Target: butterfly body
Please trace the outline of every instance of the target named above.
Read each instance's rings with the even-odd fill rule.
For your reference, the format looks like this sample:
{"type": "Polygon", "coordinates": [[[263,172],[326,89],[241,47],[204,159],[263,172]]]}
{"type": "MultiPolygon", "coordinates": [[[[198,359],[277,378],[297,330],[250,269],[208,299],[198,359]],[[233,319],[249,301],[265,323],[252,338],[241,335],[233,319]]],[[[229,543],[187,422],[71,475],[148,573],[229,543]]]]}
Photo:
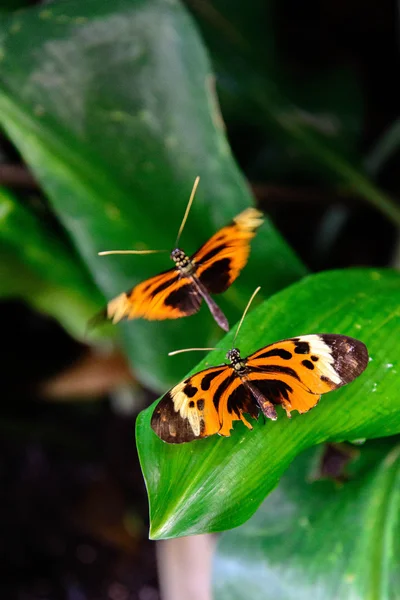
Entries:
{"type": "Polygon", "coordinates": [[[234,348],[227,352],[226,358],[230,361],[230,365],[234,371],[240,378],[243,385],[246,389],[249,395],[252,396],[259,408],[264,414],[268,418],[275,420],[277,419],[277,415],[273,405],[258,388],[257,386],[253,384],[248,376],[251,372],[251,367],[247,367],[247,359],[241,357],[239,348],[234,348]]]}
{"type": "Polygon", "coordinates": [[[210,295],[224,292],[238,276],[247,261],[250,250],[250,241],[263,221],[261,213],[253,208],[248,208],[234,218],[232,222],[213,235],[197,252],[189,256],[180,248],[173,248],[170,256],[175,264],[173,268],[148,279],[116,297],[108,303],[104,316],[116,323],[123,319],[143,318],[149,320],[174,319],[195,314],[200,308],[203,299],[206,302],[215,320],[222,329],[229,331],[229,325],[225,316],[210,295]]]}
{"type": "Polygon", "coordinates": [[[269,419],[277,420],[276,406],[282,406],[289,418],[293,409],[303,414],[317,405],[321,395],[348,383],[357,377],[366,368],[368,361],[368,351],[363,343],[350,337],[332,334],[313,334],[280,341],[260,349],[246,358],[242,358],[238,349],[234,348],[227,353],[228,364],[224,364],[201,371],[188,378],[170,390],[160,401],[154,411],[151,422],[152,428],[161,439],[169,443],[181,443],[215,434],[230,436],[234,422],[240,420],[251,430],[251,426],[245,415],[258,419],[260,411],[269,419]]]}
{"type": "Polygon", "coordinates": [[[232,348],[226,355],[226,357],[230,362],[231,365],[239,375],[244,375],[246,372],[246,360],[241,358],[240,350],[236,348],[232,348]]]}
{"type": "Polygon", "coordinates": [[[176,247],[170,254],[171,259],[175,262],[176,268],[180,271],[181,276],[185,277],[192,276],[195,272],[195,265],[182,249],[176,247]]]}

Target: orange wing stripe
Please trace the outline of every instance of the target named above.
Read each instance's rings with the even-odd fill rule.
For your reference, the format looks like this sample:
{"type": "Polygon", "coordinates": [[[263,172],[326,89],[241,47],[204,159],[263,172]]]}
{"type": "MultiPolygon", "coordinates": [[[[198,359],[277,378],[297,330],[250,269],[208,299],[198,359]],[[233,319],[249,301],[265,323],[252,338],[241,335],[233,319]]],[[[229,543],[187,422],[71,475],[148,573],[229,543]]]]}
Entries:
{"type": "Polygon", "coordinates": [[[276,405],[282,405],[289,416],[292,410],[296,410],[300,413],[306,412],[315,406],[318,402],[320,398],[320,394],[314,394],[307,389],[301,381],[297,380],[290,376],[281,373],[274,375],[274,373],[264,373],[257,371],[249,373],[248,377],[264,395],[266,399],[276,405]]]}

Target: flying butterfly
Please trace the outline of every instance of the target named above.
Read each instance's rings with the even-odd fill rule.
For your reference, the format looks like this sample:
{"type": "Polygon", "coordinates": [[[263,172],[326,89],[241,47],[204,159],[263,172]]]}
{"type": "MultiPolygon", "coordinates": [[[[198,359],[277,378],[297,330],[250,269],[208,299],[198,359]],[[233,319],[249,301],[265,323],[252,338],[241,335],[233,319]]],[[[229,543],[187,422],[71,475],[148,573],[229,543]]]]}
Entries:
{"type": "MultiPolygon", "coordinates": [[[[203,299],[207,303],[212,315],[219,326],[225,331],[229,331],[229,324],[226,317],[210,295],[224,292],[235,280],[247,262],[250,250],[250,241],[255,235],[257,228],[263,223],[262,214],[254,208],[248,208],[234,218],[232,222],[218,231],[189,258],[182,249],[177,247],[199,182],[199,177],[197,177],[179,230],[175,246],[170,255],[175,264],[175,267],[144,281],[128,291],[121,294],[109,302],[106,309],[92,321],[92,325],[104,318],[116,323],[123,319],[143,318],[149,320],[157,320],[174,319],[191,315],[199,311],[203,299]]],[[[100,252],[99,255],[120,254],[144,254],[162,252],[162,250],[151,250],[113,251],[100,252]]]]}
{"type": "MultiPolygon", "coordinates": [[[[153,412],[151,426],[157,436],[167,443],[183,443],[213,435],[230,436],[235,421],[241,421],[251,430],[252,426],[245,415],[255,418],[261,413],[271,420],[277,420],[276,406],[281,405],[289,418],[293,409],[303,414],[316,406],[322,394],[336,389],[352,381],[362,373],[368,364],[368,352],[366,346],[360,341],[347,336],[334,334],[311,334],[279,341],[258,350],[246,358],[242,358],[237,348],[231,349],[226,356],[230,363],[205,369],[187,378],[165,394],[153,412]]],[[[240,322],[235,339],[250,303],[251,299],[240,322]]]]}

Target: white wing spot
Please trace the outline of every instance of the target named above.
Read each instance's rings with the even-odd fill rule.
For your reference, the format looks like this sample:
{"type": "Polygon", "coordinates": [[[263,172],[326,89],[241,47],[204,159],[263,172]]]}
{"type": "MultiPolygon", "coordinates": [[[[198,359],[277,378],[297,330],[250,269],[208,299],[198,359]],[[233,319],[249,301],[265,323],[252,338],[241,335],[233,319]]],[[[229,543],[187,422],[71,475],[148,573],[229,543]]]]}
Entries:
{"type": "Polygon", "coordinates": [[[194,408],[189,408],[188,411],[188,419],[194,434],[197,436],[201,435],[200,434],[200,421],[198,413],[196,409],[194,408]]]}
{"type": "Polygon", "coordinates": [[[335,362],[329,347],[319,335],[307,335],[297,338],[301,341],[307,342],[310,346],[310,354],[315,354],[319,357],[318,368],[321,371],[322,375],[330,379],[334,384],[340,384],[342,380],[336,371],[333,366],[335,362]]]}
{"type": "Polygon", "coordinates": [[[171,396],[173,401],[175,412],[180,412],[182,418],[187,418],[187,401],[188,399],[186,394],[182,391],[185,386],[185,382],[181,382],[173,388],[171,392],[171,396]]]}
{"type": "Polygon", "coordinates": [[[189,405],[192,399],[187,396],[183,391],[186,385],[185,380],[173,388],[171,392],[171,396],[173,401],[175,412],[179,412],[182,419],[187,419],[195,436],[199,436],[201,431],[201,424],[199,414],[195,406],[191,408],[189,405]]]}

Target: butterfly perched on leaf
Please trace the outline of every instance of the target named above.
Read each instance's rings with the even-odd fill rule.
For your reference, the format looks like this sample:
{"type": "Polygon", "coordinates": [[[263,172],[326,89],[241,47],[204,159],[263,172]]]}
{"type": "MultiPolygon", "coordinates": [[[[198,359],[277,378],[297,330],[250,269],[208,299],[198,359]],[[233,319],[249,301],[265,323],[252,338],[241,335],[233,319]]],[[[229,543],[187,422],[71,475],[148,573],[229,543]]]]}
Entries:
{"type": "MultiPolygon", "coordinates": [[[[121,294],[109,302],[103,316],[116,323],[123,319],[132,319],[141,318],[149,320],[157,320],[174,319],[192,315],[200,309],[202,299],[206,302],[217,324],[225,331],[229,331],[229,324],[224,314],[210,295],[224,292],[233,283],[248,260],[250,249],[250,241],[255,235],[256,230],[263,223],[262,214],[254,208],[248,208],[234,218],[232,222],[218,231],[190,257],[180,248],[173,249],[169,257],[175,262],[175,267],[144,281],[128,291],[121,294]]],[[[197,177],[178,236],[182,231],[194,194],[198,181],[197,177]]],[[[119,253],[119,251],[112,251],[100,254],[119,253]]],[[[121,253],[136,253],[134,250],[121,253]]]]}
{"type": "Polygon", "coordinates": [[[189,377],[167,392],[154,410],[151,421],[151,427],[162,440],[169,443],[182,443],[216,434],[230,436],[234,422],[240,420],[251,430],[252,426],[247,417],[258,418],[260,413],[273,420],[277,419],[276,406],[282,406],[289,418],[293,409],[303,414],[316,406],[322,394],[336,389],[352,381],[362,373],[368,364],[368,350],[361,341],[346,336],[333,334],[313,334],[282,340],[260,349],[246,358],[241,358],[239,350],[235,348],[226,353],[229,363],[205,369],[189,377]]]}

